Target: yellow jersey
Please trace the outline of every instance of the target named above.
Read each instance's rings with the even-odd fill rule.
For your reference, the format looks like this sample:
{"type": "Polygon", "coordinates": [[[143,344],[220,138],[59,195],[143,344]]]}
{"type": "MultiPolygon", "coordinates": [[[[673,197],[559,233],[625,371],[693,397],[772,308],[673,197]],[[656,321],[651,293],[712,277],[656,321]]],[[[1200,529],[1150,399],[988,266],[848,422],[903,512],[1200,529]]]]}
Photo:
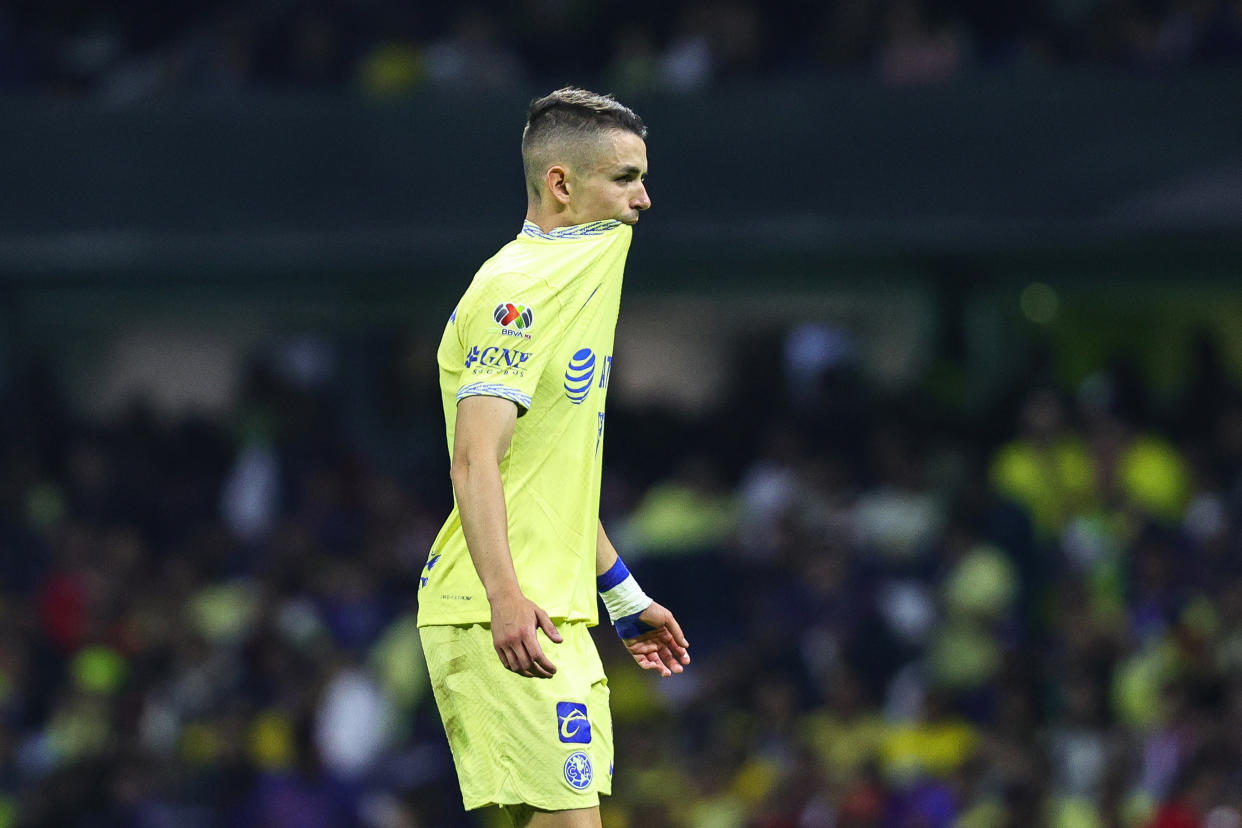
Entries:
{"type": "MultiPolygon", "coordinates": [[[[519,409],[511,445],[500,464],[507,511],[509,545],[521,591],[556,620],[598,622],[595,567],[605,405],[624,268],[633,230],[620,221],[606,220],[545,231],[527,221],[519,235],[481,266],[446,325],[437,354],[449,450],[452,455],[457,402],[470,395],[496,396],[513,401],[519,409]]],[[[433,544],[419,586],[419,626],[490,623],[490,606],[466,545],[456,504],[433,544]]]]}

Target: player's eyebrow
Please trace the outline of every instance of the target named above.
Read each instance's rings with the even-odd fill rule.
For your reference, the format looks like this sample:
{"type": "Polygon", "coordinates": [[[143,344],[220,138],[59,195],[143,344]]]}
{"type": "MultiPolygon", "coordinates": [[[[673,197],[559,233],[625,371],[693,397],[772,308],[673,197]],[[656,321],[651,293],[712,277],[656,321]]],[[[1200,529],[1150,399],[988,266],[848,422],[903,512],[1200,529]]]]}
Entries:
{"type": "Polygon", "coordinates": [[[618,177],[639,177],[644,175],[643,171],[636,166],[630,165],[620,169],[617,174],[618,177]]]}

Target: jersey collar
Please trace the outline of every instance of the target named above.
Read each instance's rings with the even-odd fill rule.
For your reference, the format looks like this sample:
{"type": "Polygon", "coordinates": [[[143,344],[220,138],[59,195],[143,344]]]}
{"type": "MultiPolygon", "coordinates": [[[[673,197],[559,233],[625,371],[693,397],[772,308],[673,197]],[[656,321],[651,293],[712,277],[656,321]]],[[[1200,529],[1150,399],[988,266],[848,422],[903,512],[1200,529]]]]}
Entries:
{"type": "Polygon", "coordinates": [[[607,219],[588,223],[564,227],[558,227],[545,232],[536,224],[528,220],[524,221],[521,234],[530,237],[550,241],[588,238],[602,235],[622,225],[619,220],[607,219]]]}

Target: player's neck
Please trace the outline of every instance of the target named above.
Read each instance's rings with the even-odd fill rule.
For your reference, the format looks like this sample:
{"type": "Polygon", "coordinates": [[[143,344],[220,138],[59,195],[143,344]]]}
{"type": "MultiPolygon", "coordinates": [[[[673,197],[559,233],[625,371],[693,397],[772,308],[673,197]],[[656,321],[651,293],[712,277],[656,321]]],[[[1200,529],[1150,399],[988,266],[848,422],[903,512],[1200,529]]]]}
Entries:
{"type": "Polygon", "coordinates": [[[573,226],[582,222],[576,220],[567,210],[549,211],[541,209],[539,205],[533,203],[528,205],[526,220],[536,225],[544,232],[549,232],[557,228],[573,226]]]}

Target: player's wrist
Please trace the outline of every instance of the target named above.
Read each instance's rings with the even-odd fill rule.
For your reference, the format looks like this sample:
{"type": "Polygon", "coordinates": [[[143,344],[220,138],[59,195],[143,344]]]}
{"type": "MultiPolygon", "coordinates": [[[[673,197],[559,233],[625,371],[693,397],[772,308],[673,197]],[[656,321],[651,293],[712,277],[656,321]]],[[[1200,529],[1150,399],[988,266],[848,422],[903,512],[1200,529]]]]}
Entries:
{"type": "Polygon", "coordinates": [[[485,592],[489,604],[494,605],[501,603],[522,599],[524,595],[518,583],[515,580],[513,583],[500,585],[493,589],[486,589],[485,592]]]}
{"type": "Polygon", "coordinates": [[[619,556],[608,571],[597,577],[597,588],[607,610],[611,621],[616,628],[619,636],[623,638],[630,638],[643,631],[639,626],[638,616],[652,604],[653,600],[644,592],[619,556]]]}

